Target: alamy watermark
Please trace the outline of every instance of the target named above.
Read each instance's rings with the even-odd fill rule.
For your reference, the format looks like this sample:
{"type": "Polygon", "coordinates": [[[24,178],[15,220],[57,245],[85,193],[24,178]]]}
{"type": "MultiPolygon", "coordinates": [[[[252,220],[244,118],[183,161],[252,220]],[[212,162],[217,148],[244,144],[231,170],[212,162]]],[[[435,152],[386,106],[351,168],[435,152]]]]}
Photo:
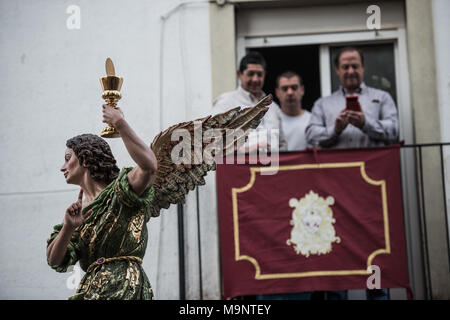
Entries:
{"type": "Polygon", "coordinates": [[[67,19],[66,21],[66,25],[67,29],[72,30],[79,30],[81,27],[81,10],[79,6],[75,5],[69,5],[66,10],[66,13],[70,15],[67,19]]]}
{"type": "MultiPolygon", "coordinates": [[[[223,164],[225,159],[225,164],[256,164],[269,165],[269,170],[261,171],[261,175],[272,175],[278,173],[279,159],[279,129],[264,129],[252,130],[247,136],[243,130],[225,129],[225,135],[223,129],[209,129],[203,132],[202,121],[194,121],[194,133],[193,138],[189,129],[175,129],[171,136],[171,141],[179,141],[171,150],[171,159],[174,164],[196,165],[204,162],[208,164],[223,164]]],[[[76,5],[69,5],[66,9],[67,16],[66,24],[67,30],[79,30],[81,26],[81,8],[76,5]]],[[[371,15],[366,19],[366,25],[369,30],[379,30],[381,26],[381,8],[377,5],[371,5],[366,8],[366,13],[371,15]]],[[[366,289],[381,289],[381,268],[376,265],[369,265],[366,273],[371,274],[366,281],[366,289]]],[[[81,279],[81,266],[75,265],[66,281],[66,287],[71,290],[77,288],[81,279]]]]}
{"type": "Polygon", "coordinates": [[[367,7],[366,12],[366,13],[371,15],[366,19],[366,25],[369,30],[379,30],[381,27],[381,10],[379,6],[377,5],[371,5],[367,7]]]}
{"type": "Polygon", "coordinates": [[[197,165],[202,163],[211,164],[215,163],[218,164],[255,164],[270,165],[270,169],[261,171],[261,175],[272,175],[278,172],[279,158],[279,129],[265,129],[253,130],[247,136],[242,129],[209,129],[203,132],[202,121],[194,121],[194,129],[193,133],[187,129],[176,129],[171,135],[171,141],[175,141],[179,142],[171,149],[171,159],[174,164],[179,165],[197,165]]]}
{"type": "MultiPolygon", "coordinates": [[[[371,265],[367,268],[367,272],[371,274],[366,281],[366,285],[367,289],[381,289],[381,268],[377,265],[371,265]]],[[[66,279],[66,287],[72,291],[78,287],[81,280],[81,269],[78,264],[71,267],[72,271],[70,276],[66,279]]]]}
{"type": "Polygon", "coordinates": [[[81,269],[79,265],[77,264],[67,270],[70,271],[72,271],[70,276],[67,278],[66,283],[66,287],[71,290],[76,289],[78,286],[81,280],[81,269]]]}
{"type": "Polygon", "coordinates": [[[377,265],[370,265],[367,269],[368,274],[373,272],[374,273],[370,275],[366,281],[366,285],[367,289],[381,289],[381,270],[379,266],[377,265]]]}

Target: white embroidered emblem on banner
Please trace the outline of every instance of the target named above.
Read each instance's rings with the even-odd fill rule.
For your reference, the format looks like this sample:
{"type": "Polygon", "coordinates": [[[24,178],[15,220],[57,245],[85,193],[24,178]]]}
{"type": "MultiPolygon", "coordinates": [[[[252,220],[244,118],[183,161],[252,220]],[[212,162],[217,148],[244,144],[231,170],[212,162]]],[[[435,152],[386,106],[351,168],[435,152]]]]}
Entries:
{"type": "Polygon", "coordinates": [[[287,245],[292,245],[297,254],[301,254],[307,257],[311,254],[326,254],[332,251],[332,242],[340,243],[341,239],[337,237],[333,225],[336,221],[333,217],[333,213],[330,206],[334,204],[334,198],[330,196],[325,199],[321,197],[316,193],[311,191],[300,199],[293,198],[289,200],[289,206],[293,208],[292,217],[290,223],[293,227],[291,231],[291,237],[287,241],[287,245]]]}

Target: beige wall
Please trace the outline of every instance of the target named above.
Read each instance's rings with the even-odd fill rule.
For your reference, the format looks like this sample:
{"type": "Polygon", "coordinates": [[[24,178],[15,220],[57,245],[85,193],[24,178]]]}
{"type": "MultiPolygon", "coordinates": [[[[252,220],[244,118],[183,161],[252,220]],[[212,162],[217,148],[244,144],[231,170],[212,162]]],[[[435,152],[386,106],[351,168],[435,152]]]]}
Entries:
{"type": "MultiPolygon", "coordinates": [[[[250,37],[298,34],[310,34],[319,33],[367,30],[366,22],[368,17],[366,10],[369,4],[365,2],[359,3],[342,4],[315,6],[293,7],[281,7],[269,8],[265,7],[257,8],[252,7],[248,8],[240,8],[237,16],[238,36],[250,37]]],[[[382,29],[390,29],[404,27],[405,23],[404,8],[403,1],[392,1],[394,2],[383,3],[381,25],[382,29]]]]}
{"type": "Polygon", "coordinates": [[[210,15],[210,34],[211,52],[212,78],[212,96],[214,100],[219,94],[228,91],[233,90],[237,87],[236,80],[236,59],[235,30],[234,5],[228,4],[221,6],[214,4],[210,4],[209,17],[210,15]]]}
{"type": "MultiPolygon", "coordinates": [[[[433,30],[432,0],[406,0],[407,36],[411,94],[415,138],[417,143],[441,142],[440,114],[438,101],[434,35],[433,30]]],[[[450,279],[447,243],[446,239],[444,197],[441,176],[440,154],[438,148],[423,148],[423,167],[425,220],[421,221],[426,225],[428,246],[424,248],[429,253],[431,293],[434,299],[450,299],[450,279]]]]}

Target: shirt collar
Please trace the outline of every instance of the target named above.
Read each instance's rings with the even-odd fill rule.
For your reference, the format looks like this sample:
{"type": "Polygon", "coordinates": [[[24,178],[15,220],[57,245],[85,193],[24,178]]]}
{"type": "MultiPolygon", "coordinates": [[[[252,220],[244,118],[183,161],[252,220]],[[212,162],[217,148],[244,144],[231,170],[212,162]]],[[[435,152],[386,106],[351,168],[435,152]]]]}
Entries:
{"type": "MultiPolygon", "coordinates": [[[[365,90],[367,87],[365,83],[363,82],[359,85],[361,86],[357,89],[356,89],[354,93],[357,94],[362,94],[365,90]]],[[[342,87],[342,85],[339,86],[340,90],[345,97],[348,94],[346,90],[342,87]]]]}
{"type": "MultiPolygon", "coordinates": [[[[256,102],[260,100],[261,99],[256,98],[253,94],[241,87],[243,86],[239,85],[237,91],[238,89],[239,93],[250,99],[250,101],[256,101],[256,102]]],[[[266,94],[262,91],[262,93],[261,100],[263,96],[264,98],[266,94]]]]}

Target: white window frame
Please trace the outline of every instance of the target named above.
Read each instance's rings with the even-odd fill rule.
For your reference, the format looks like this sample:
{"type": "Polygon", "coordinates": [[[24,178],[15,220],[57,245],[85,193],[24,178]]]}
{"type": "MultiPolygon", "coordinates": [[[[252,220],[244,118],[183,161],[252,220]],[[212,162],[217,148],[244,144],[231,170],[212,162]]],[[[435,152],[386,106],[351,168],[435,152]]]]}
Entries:
{"type": "Polygon", "coordinates": [[[350,44],[368,44],[389,42],[394,44],[394,57],[397,91],[397,102],[400,107],[399,109],[400,137],[408,143],[413,143],[414,139],[412,123],[412,116],[409,92],[409,77],[407,65],[406,36],[404,29],[394,29],[391,30],[347,32],[316,34],[294,35],[285,35],[247,38],[240,36],[237,40],[237,63],[246,54],[246,50],[253,48],[270,47],[308,45],[319,45],[319,56],[321,87],[321,95],[324,96],[331,94],[331,82],[329,48],[330,45],[350,44]]]}

